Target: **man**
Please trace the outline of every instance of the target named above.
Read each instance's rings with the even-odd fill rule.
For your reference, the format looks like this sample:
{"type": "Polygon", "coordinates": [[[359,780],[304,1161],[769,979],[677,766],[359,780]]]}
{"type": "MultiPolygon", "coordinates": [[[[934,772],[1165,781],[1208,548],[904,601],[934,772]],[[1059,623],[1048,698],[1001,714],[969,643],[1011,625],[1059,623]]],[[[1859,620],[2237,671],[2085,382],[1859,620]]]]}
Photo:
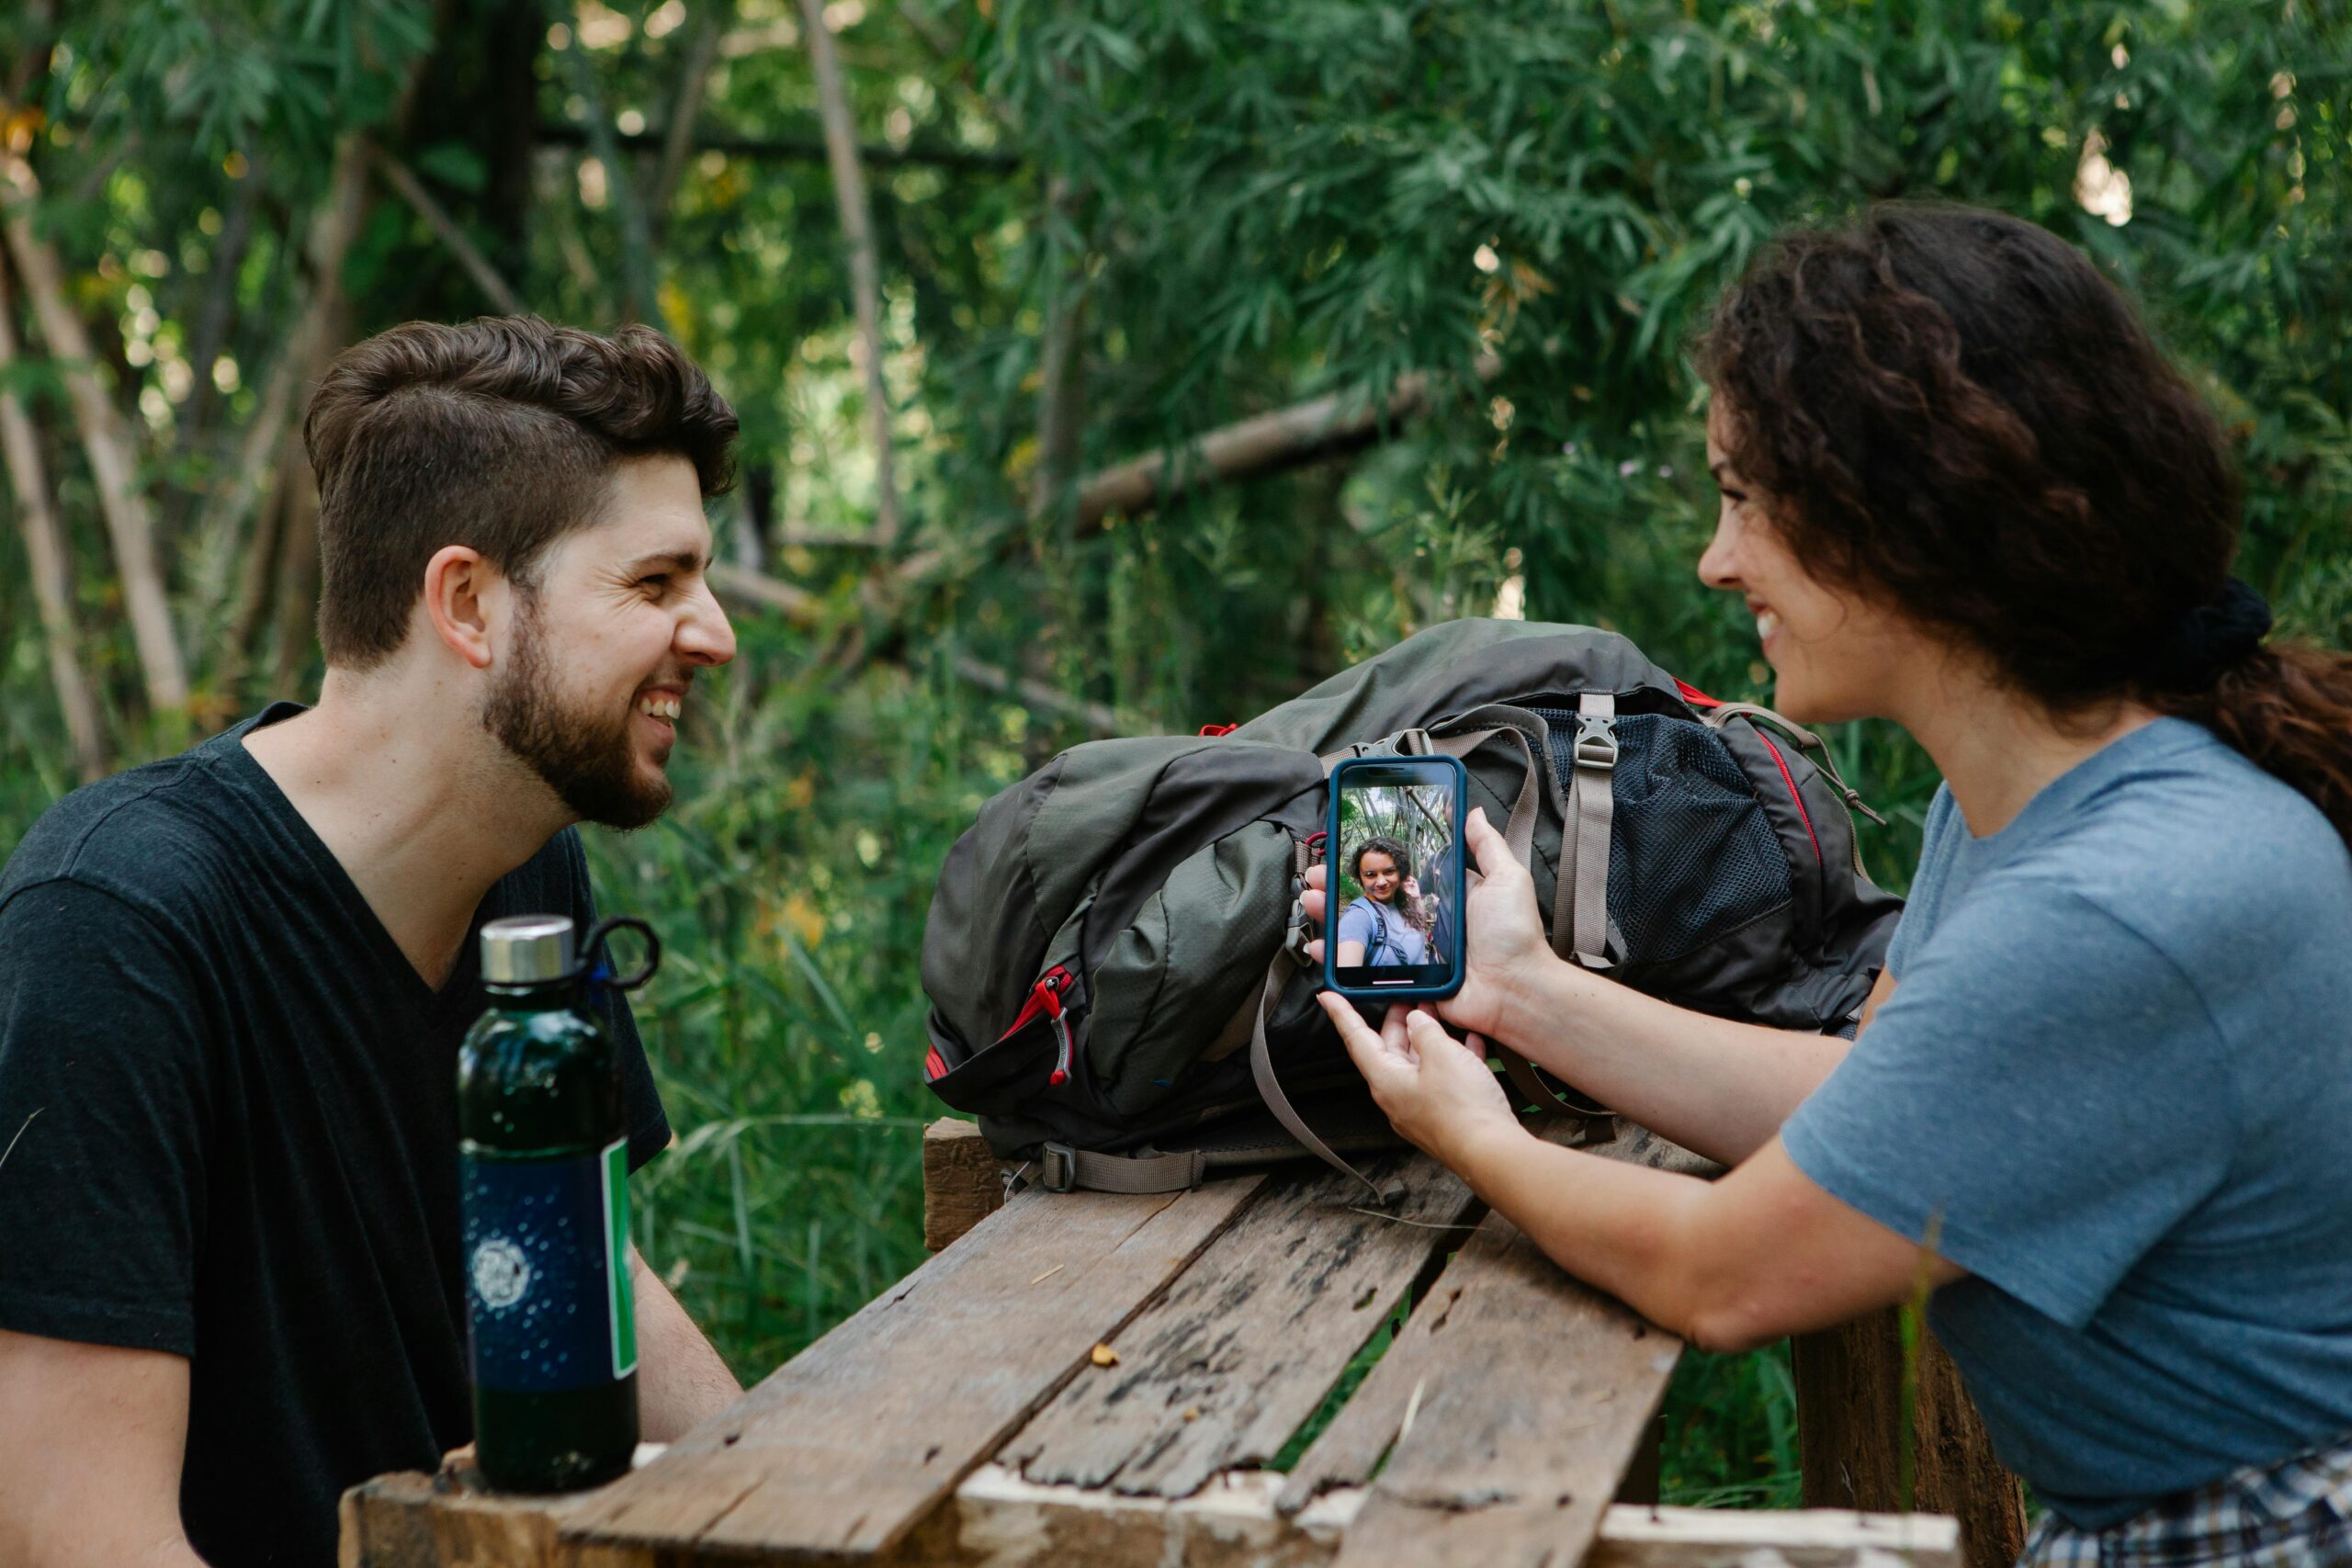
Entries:
{"type": "MultiPolygon", "coordinates": [[[[732,659],[733,634],[704,580],[711,547],[702,501],[725,487],[737,419],[701,372],[660,333],[634,327],[609,338],[510,319],[396,328],[342,355],[313,397],[304,432],[321,489],[322,685],[315,708],[283,702],[197,749],[76,792],[45,814],[0,873],[0,1563],[157,1568],[334,1562],[339,1491],[380,1471],[425,1468],[470,1438],[453,1091],[457,1044],[483,1003],[476,980],[480,926],[515,912],[593,913],[576,821],[639,827],[667,806],[666,761],[696,672],[732,659]]],[[[643,1436],[673,1438],[740,1392],[723,1363],[634,1254],[643,1436]]],[[[632,1169],[670,1136],[626,1002],[605,1000],[625,1066],[632,1169]]]]}

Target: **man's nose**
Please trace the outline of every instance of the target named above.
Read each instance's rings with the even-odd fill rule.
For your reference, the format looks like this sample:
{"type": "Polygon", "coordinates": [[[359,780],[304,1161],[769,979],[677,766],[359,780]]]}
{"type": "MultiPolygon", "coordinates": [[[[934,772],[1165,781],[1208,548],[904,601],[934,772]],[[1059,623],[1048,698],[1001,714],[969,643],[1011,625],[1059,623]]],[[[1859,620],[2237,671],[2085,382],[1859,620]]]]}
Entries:
{"type": "Polygon", "coordinates": [[[688,662],[705,667],[723,665],[732,660],[736,653],[736,638],[729,618],[706,582],[680,622],[673,642],[681,657],[688,662]]]}

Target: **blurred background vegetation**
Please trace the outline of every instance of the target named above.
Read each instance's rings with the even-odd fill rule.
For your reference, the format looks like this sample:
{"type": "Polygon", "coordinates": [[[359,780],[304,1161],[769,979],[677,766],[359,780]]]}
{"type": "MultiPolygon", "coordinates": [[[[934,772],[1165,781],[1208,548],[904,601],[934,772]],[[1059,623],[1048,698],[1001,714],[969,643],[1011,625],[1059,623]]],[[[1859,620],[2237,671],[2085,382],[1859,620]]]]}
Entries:
{"type": "MultiPolygon", "coordinates": [[[[1611,625],[1718,696],[1770,698],[1740,606],[1700,591],[1690,570],[1713,513],[1686,339],[1723,282],[1776,227],[1900,196],[1980,201],[2052,226],[2132,288],[2236,435],[2248,494],[2244,573],[2272,594],[2290,628],[2341,646],[2352,623],[2347,28],[2334,0],[1919,0],[1904,6],[1819,0],[19,0],[0,15],[0,440],[12,525],[0,533],[0,851],[63,791],[316,687],[314,496],[297,433],[306,389],[334,349],[397,321],[523,309],[588,327],[654,321],[702,360],[743,416],[742,484],[715,510],[743,656],[697,690],[671,815],[637,835],[592,837],[603,902],[652,918],[672,957],[640,1014],[681,1144],[640,1180],[640,1243],[746,1378],[761,1375],[919,1260],[922,1023],[914,957],[934,867],[985,797],[1077,738],[1238,720],[1432,620],[1492,613],[1611,625]]],[[[1668,1405],[1668,1496],[1747,1504],[1793,1501],[1794,1438],[1784,1351],[1688,1362],[1668,1405]]],[[[1873,872],[1902,886],[1933,777],[1899,739],[1860,726],[1836,737],[1845,770],[1894,821],[1864,840],[1873,872]]]]}

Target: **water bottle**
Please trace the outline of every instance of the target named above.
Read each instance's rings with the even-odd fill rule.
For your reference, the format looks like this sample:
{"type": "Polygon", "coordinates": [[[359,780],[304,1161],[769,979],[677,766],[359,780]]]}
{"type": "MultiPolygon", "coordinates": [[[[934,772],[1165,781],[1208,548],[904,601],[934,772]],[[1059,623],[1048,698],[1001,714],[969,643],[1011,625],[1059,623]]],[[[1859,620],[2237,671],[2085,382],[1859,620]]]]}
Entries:
{"type": "Polygon", "coordinates": [[[461,1044],[458,1072],[464,1259],[477,1462],[483,1478],[501,1490],[551,1492],[587,1488],[626,1472],[639,1439],[633,1287],[629,1275],[627,1131],[616,1046],[586,996],[592,984],[633,988],[651,974],[659,949],[641,920],[600,921],[574,956],[572,920],[561,916],[526,916],[492,921],[481,930],[481,977],[491,1003],[461,1044]],[[606,933],[622,925],[642,932],[650,949],[642,973],[616,982],[601,954],[606,933]]]}

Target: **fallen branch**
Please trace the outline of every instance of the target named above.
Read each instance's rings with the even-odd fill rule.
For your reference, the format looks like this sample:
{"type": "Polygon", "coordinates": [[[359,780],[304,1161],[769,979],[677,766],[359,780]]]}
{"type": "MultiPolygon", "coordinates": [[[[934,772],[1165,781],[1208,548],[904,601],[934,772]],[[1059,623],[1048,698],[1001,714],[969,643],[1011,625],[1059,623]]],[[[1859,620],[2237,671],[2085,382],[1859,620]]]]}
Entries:
{"type": "Polygon", "coordinates": [[[744,568],[722,562],[713,562],[707,570],[707,577],[714,592],[723,599],[732,599],[747,605],[777,613],[803,626],[817,622],[821,603],[818,596],[799,587],[744,568]]]}
{"type": "Polygon", "coordinates": [[[1083,721],[1098,735],[1118,735],[1124,729],[1115,712],[1105,705],[1070,697],[1040,681],[1026,677],[1018,677],[959,650],[951,656],[950,668],[959,678],[1001,694],[1015,696],[1026,705],[1083,721]]]}
{"type": "MultiPolygon", "coordinates": [[[[1430,380],[1424,372],[1399,376],[1385,403],[1352,406],[1340,393],[1329,394],[1211,431],[1172,454],[1160,451],[1087,476],[1079,485],[1075,513],[1081,527],[1097,527],[1111,513],[1136,515],[1211,484],[1230,482],[1303,465],[1373,445],[1426,410],[1430,380]]],[[[1493,376],[1499,364],[1490,355],[1477,361],[1481,379],[1493,376]]]]}
{"type": "Polygon", "coordinates": [[[887,548],[895,544],[899,529],[899,503],[893,469],[893,442],[881,329],[877,255],[853,119],[832,34],[825,19],[823,0],[800,0],[806,39],[818,90],[829,158],[846,248],[857,330],[864,347],[865,377],[876,460],[876,507],[874,533],[878,546],[887,548]]]}
{"type": "Polygon", "coordinates": [[[404,164],[381,147],[369,144],[373,162],[384,178],[412,207],[464,268],[479,288],[502,315],[526,314],[526,308],[518,295],[433,195],[404,164]]]}
{"type": "MultiPolygon", "coordinates": [[[[959,678],[1001,695],[1011,696],[1035,709],[1081,721],[1098,735],[1115,735],[1125,729],[1114,710],[1104,705],[1069,696],[1041,682],[1012,674],[959,650],[950,657],[949,669],[959,678]]],[[[709,584],[721,598],[744,607],[774,612],[802,626],[811,626],[820,619],[824,601],[803,588],[739,566],[715,561],[707,570],[709,584]]]]}
{"type": "MultiPolygon", "coordinates": [[[[873,167],[923,166],[999,173],[1012,172],[1021,167],[1018,156],[987,151],[922,144],[899,148],[884,143],[860,143],[856,152],[862,164],[873,167]]],[[[694,152],[716,151],[732,156],[786,161],[822,161],[830,155],[822,136],[752,136],[698,131],[690,144],[694,152]]],[[[589,130],[580,125],[558,122],[539,125],[534,138],[542,144],[578,147],[590,145],[589,130]]],[[[634,152],[664,151],[667,132],[613,133],[618,148],[634,152]]]]}

